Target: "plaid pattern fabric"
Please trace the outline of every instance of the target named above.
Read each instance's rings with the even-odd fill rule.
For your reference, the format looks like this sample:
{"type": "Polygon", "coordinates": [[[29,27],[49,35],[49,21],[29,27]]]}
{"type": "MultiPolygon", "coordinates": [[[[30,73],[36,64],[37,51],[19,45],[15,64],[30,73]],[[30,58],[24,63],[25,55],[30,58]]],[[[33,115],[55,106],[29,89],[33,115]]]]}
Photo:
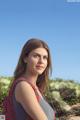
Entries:
{"type": "Polygon", "coordinates": [[[4,98],[3,103],[3,113],[5,116],[5,120],[16,120],[15,116],[15,112],[13,108],[13,104],[12,99],[13,92],[12,92],[14,87],[14,83],[15,83],[14,81],[9,92],[9,95],[4,98]]]}
{"type": "Polygon", "coordinates": [[[17,120],[15,118],[15,114],[13,110],[13,105],[10,97],[9,96],[5,98],[3,102],[3,114],[5,115],[5,119],[8,120],[17,120]]]}

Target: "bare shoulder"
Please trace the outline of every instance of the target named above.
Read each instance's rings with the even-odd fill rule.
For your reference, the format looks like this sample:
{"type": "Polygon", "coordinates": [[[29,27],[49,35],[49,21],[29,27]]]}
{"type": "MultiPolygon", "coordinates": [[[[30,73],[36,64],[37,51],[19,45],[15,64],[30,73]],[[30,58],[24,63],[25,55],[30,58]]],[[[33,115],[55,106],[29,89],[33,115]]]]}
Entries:
{"type": "Polygon", "coordinates": [[[40,105],[39,102],[38,102],[34,91],[30,84],[25,81],[20,81],[22,82],[18,83],[15,89],[15,97],[18,103],[19,102],[21,104],[24,109],[33,119],[38,120],[47,120],[47,117],[40,105]]]}
{"type": "Polygon", "coordinates": [[[31,85],[27,82],[26,81],[22,81],[20,82],[16,85],[16,88],[15,88],[15,97],[16,99],[19,103],[21,98],[23,97],[23,98],[28,96],[29,99],[29,96],[31,97],[32,95],[35,95],[33,88],[31,87],[31,85]],[[28,95],[30,95],[28,96],[28,95]]]}

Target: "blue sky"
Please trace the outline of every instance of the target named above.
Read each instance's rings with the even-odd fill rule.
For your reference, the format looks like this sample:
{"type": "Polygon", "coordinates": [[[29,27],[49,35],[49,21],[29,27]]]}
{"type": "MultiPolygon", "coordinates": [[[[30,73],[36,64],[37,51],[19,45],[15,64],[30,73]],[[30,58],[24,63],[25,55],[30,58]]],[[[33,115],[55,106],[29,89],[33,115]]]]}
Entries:
{"type": "Polygon", "coordinates": [[[15,1],[9,0],[0,0],[0,76],[12,76],[18,61],[19,56],[22,48],[25,42],[30,38],[34,37],[39,38],[47,42],[50,48],[51,52],[53,68],[53,73],[51,77],[52,78],[59,78],[75,80],[75,81],[80,82],[80,32],[80,3],[78,2],[70,2],[74,0],[39,0],[13,0],[15,1]]]}

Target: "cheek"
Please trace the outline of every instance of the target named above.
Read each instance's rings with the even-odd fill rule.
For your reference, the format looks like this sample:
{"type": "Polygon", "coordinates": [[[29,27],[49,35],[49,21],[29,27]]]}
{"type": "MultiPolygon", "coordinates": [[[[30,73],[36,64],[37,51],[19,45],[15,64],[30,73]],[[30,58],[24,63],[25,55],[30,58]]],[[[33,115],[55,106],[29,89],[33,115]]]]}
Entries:
{"type": "Polygon", "coordinates": [[[29,63],[31,66],[35,66],[33,65],[37,64],[37,59],[31,58],[30,60],[29,58],[29,63]]]}
{"type": "Polygon", "coordinates": [[[46,59],[45,64],[47,67],[48,62],[46,59]]]}
{"type": "Polygon", "coordinates": [[[48,64],[48,62],[46,61],[44,62],[45,68],[46,68],[48,64]]]}

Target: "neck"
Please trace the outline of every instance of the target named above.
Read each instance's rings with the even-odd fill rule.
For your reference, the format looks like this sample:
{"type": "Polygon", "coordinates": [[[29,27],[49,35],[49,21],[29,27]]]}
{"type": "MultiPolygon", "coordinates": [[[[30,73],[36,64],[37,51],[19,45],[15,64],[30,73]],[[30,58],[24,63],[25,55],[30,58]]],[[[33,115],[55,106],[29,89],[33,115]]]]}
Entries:
{"type": "Polygon", "coordinates": [[[31,83],[36,87],[36,83],[37,81],[38,75],[32,74],[28,72],[25,72],[23,75],[23,77],[25,77],[27,81],[31,83]]]}

